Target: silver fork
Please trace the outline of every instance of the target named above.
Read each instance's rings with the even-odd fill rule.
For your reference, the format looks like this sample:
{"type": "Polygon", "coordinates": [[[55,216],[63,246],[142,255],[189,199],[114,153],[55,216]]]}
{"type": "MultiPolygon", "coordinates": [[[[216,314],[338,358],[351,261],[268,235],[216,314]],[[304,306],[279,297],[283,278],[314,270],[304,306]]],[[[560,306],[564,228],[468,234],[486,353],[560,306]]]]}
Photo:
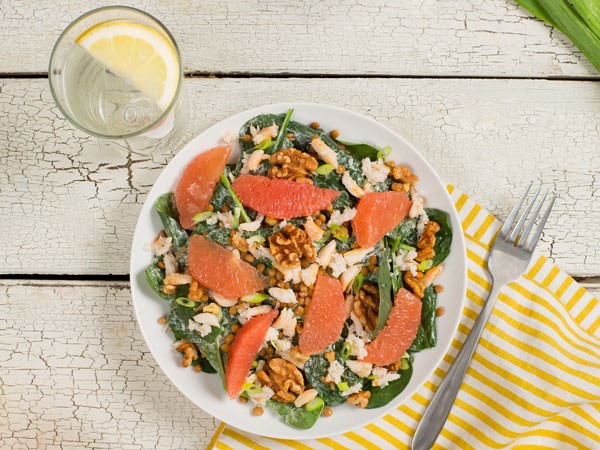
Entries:
{"type": "Polygon", "coordinates": [[[526,270],[532,258],[534,248],[539,240],[556,198],[556,193],[552,194],[549,205],[541,218],[533,235],[529,238],[548,195],[547,191],[529,219],[528,218],[541,192],[541,185],[537,190],[521,215],[515,223],[517,215],[525,202],[532,185],[531,183],[516,204],[499,233],[491,250],[488,262],[488,268],[492,278],[493,286],[473,327],[447,373],[438,388],[415,431],[412,443],[412,450],[429,450],[433,445],[445,423],[461,385],[485,325],[490,315],[500,290],[508,283],[517,280],[526,270]]]}

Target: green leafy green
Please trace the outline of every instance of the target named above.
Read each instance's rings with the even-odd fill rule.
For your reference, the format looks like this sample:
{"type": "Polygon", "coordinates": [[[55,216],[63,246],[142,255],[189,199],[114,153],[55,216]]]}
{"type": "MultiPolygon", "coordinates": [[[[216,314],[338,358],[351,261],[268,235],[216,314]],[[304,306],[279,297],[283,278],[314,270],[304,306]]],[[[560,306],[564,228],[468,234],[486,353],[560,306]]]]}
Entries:
{"type": "Polygon", "coordinates": [[[340,193],[339,197],[333,202],[333,207],[337,210],[342,210],[346,207],[352,207],[356,204],[354,200],[347,191],[341,180],[341,176],[334,171],[324,174],[317,174],[313,175],[313,184],[317,187],[332,189],[339,191],[340,193]]]}
{"type": "Polygon", "coordinates": [[[392,306],[392,281],[390,263],[391,254],[389,249],[385,248],[379,260],[380,267],[378,275],[379,301],[379,307],[377,323],[372,335],[373,338],[383,329],[388,319],[392,306]]]}
{"type": "Polygon", "coordinates": [[[377,161],[378,157],[379,151],[376,147],[366,144],[362,143],[353,143],[345,141],[337,140],[337,141],[345,146],[347,151],[357,159],[360,160],[367,158],[371,159],[373,161],[377,161]]]}
{"type": "Polygon", "coordinates": [[[232,207],[233,203],[233,200],[228,189],[225,187],[221,181],[218,181],[215,187],[210,203],[213,205],[214,211],[220,211],[223,206],[227,206],[232,207]]]}
{"type": "Polygon", "coordinates": [[[405,370],[398,371],[400,378],[391,382],[385,388],[373,387],[370,389],[371,393],[367,407],[367,409],[379,408],[389,403],[401,393],[405,389],[409,382],[413,371],[412,366],[412,362],[409,358],[409,367],[405,370]]]}
{"type": "Polygon", "coordinates": [[[235,193],[229,181],[228,176],[229,171],[227,167],[223,173],[220,177],[220,181],[227,190],[235,206],[240,209],[241,216],[245,223],[251,221],[244,207],[239,199],[235,193]]]}
{"type": "Polygon", "coordinates": [[[428,215],[430,220],[436,222],[440,225],[440,230],[435,234],[436,240],[434,247],[435,255],[432,261],[434,267],[442,263],[449,255],[452,243],[452,228],[449,215],[445,212],[437,209],[425,209],[428,215]]]}
{"type": "Polygon", "coordinates": [[[436,312],[437,304],[437,294],[435,293],[434,286],[432,285],[425,289],[422,301],[421,322],[418,329],[416,337],[408,351],[414,353],[430,348],[435,347],[437,340],[436,312]]]}
{"type": "Polygon", "coordinates": [[[170,192],[162,195],[157,199],[154,205],[154,208],[158,213],[164,228],[166,235],[172,238],[172,248],[176,254],[182,247],[186,246],[189,238],[187,233],[181,226],[178,219],[179,217],[175,202],[174,195],[170,192]]]}
{"type": "Polygon", "coordinates": [[[400,244],[410,245],[414,243],[416,245],[417,235],[417,228],[416,230],[417,219],[415,218],[410,219],[406,218],[386,235],[387,240],[389,241],[392,254],[395,254],[400,244]]]}
{"type": "Polygon", "coordinates": [[[224,383],[224,370],[222,356],[219,348],[223,336],[227,334],[231,328],[233,320],[226,311],[223,311],[223,317],[221,320],[220,327],[212,327],[212,331],[207,336],[201,336],[195,331],[189,329],[189,322],[196,313],[194,309],[181,306],[174,302],[171,302],[171,310],[167,317],[167,322],[174,334],[179,339],[184,339],[195,344],[203,355],[214,369],[219,373],[224,383]]]}
{"type": "Polygon", "coordinates": [[[314,425],[320,416],[324,408],[324,404],[313,410],[309,411],[303,407],[297,407],[292,403],[282,403],[272,400],[268,400],[267,405],[276,411],[280,415],[283,422],[294,428],[301,429],[309,429],[314,425]]]}
{"type": "Polygon", "coordinates": [[[224,228],[219,227],[218,224],[209,225],[205,222],[199,222],[195,228],[194,233],[203,235],[206,239],[210,240],[224,246],[228,245],[231,230],[224,228]]]}

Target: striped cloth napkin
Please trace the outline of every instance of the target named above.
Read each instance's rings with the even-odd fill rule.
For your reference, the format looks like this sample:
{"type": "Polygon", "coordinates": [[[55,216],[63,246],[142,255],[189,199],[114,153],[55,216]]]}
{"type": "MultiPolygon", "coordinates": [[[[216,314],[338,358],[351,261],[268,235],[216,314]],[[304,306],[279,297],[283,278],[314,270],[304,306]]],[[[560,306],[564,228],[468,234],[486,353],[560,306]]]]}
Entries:
{"type": "MultiPolygon", "coordinates": [[[[540,256],[532,262],[526,275],[503,289],[488,322],[448,420],[433,448],[464,449],[511,448],[600,449],[600,302],[545,257],[540,256]]],[[[218,450],[241,449],[378,449],[409,448],[414,431],[429,401],[453,360],[472,326],[490,289],[490,279],[485,269],[488,252],[501,223],[458,189],[448,186],[449,191],[461,218],[467,246],[468,266],[468,288],[463,317],[449,351],[431,377],[406,403],[377,421],[359,430],[330,438],[301,441],[276,440],[245,433],[222,424],[209,446],[218,450]]]]}

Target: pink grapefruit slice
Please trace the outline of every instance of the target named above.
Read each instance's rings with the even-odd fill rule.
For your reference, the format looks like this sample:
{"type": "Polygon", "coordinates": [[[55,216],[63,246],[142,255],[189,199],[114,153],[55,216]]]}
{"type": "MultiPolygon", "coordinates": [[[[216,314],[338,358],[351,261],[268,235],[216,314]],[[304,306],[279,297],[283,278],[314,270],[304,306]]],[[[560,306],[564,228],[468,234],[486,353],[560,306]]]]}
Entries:
{"type": "Polygon", "coordinates": [[[277,315],[277,311],[273,310],[268,313],[253,317],[245,324],[241,328],[237,333],[231,345],[225,369],[225,382],[228,395],[232,399],[236,398],[242,390],[245,379],[260,348],[266,337],[267,332],[270,326],[277,315]]]}
{"type": "Polygon", "coordinates": [[[289,219],[311,215],[325,208],[335,200],[340,194],[337,190],[320,188],[309,184],[282,179],[272,179],[262,176],[243,174],[238,177],[233,184],[233,189],[244,206],[248,207],[264,215],[279,219],[289,219]]]}
{"type": "Polygon", "coordinates": [[[406,351],[411,345],[416,337],[421,318],[421,312],[422,304],[419,298],[402,287],[397,294],[388,319],[385,326],[377,335],[373,341],[366,345],[367,354],[362,361],[381,366],[385,366],[399,361],[406,351]]]}
{"type": "Polygon", "coordinates": [[[313,295],[309,305],[308,310],[305,316],[303,330],[299,340],[299,346],[302,353],[308,355],[319,353],[338,340],[341,334],[346,317],[346,312],[345,301],[340,281],[325,274],[321,273],[318,277],[315,285],[313,295]]]}
{"type": "Polygon", "coordinates": [[[229,299],[234,299],[257,292],[267,287],[267,279],[256,269],[246,262],[241,260],[231,251],[226,249],[218,244],[208,240],[200,235],[193,235],[189,241],[188,262],[191,274],[198,282],[219,294],[229,299]]]}
{"type": "Polygon", "coordinates": [[[221,146],[205,151],[194,158],[191,163],[187,166],[177,184],[174,195],[177,208],[180,216],[179,220],[183,228],[188,229],[193,229],[195,224],[192,218],[198,213],[206,211],[213,193],[216,184],[223,170],[231,152],[231,146],[221,146]]]}
{"type": "Polygon", "coordinates": [[[381,192],[367,193],[360,199],[356,209],[356,214],[352,222],[352,226],[356,237],[356,241],[361,247],[365,248],[372,247],[403,220],[409,213],[412,203],[404,192],[389,191],[387,192],[381,192]]]}

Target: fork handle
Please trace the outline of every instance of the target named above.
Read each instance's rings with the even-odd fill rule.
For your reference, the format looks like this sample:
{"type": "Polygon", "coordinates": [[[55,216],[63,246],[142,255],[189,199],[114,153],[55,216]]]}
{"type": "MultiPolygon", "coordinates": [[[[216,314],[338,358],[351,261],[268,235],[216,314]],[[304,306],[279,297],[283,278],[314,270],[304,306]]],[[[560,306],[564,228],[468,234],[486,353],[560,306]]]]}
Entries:
{"type": "Polygon", "coordinates": [[[412,443],[412,450],[430,450],[442,429],[450,412],[467,370],[481,335],[499,292],[503,285],[494,283],[491,291],[472,329],[463,344],[453,363],[437,389],[415,431],[412,443]]]}

